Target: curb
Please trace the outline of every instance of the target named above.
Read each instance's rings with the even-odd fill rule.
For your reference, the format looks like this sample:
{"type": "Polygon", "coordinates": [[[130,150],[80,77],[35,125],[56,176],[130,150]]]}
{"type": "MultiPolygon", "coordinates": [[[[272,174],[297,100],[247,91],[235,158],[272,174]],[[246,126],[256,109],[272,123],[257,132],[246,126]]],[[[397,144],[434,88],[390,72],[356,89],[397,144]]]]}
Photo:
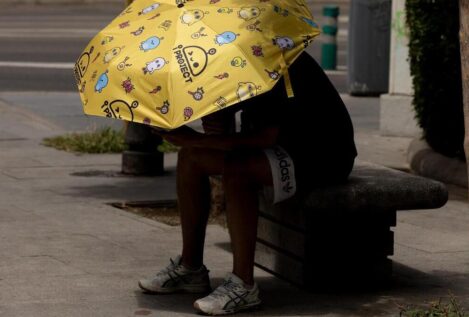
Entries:
{"type": "Polygon", "coordinates": [[[468,188],[468,171],[465,162],[455,158],[448,157],[434,151],[428,144],[428,143],[420,138],[416,138],[410,143],[407,154],[407,159],[412,171],[419,175],[437,180],[448,184],[452,184],[468,188]]]}

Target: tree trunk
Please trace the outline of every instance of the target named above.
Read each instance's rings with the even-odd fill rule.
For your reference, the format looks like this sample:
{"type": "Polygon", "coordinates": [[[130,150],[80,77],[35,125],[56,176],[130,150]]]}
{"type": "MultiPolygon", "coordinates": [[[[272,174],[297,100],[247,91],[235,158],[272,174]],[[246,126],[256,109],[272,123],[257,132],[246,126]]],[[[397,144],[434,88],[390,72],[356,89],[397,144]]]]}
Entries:
{"type": "Polygon", "coordinates": [[[468,168],[468,181],[469,179],[469,17],[469,0],[459,0],[460,12],[460,37],[461,59],[462,75],[463,93],[465,128],[465,137],[464,146],[466,157],[466,161],[468,168]]]}

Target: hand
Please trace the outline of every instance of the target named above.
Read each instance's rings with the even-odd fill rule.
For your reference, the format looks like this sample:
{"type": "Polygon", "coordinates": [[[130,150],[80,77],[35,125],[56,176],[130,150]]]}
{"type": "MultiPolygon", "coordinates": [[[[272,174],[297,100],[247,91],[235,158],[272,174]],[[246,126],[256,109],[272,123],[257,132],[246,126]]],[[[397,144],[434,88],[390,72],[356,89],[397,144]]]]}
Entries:
{"type": "Polygon", "coordinates": [[[181,127],[170,131],[157,131],[156,133],[163,137],[167,141],[177,146],[184,147],[190,147],[197,146],[202,139],[204,134],[199,133],[192,129],[186,126],[181,127]]]}

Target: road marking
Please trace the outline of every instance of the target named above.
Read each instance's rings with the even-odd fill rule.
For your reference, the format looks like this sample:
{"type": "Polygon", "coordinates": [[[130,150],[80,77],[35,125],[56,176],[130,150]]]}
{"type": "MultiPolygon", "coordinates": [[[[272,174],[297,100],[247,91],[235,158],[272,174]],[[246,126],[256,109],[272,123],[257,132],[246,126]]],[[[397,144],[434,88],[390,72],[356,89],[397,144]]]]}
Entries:
{"type": "Polygon", "coordinates": [[[33,68],[54,69],[65,69],[69,70],[74,68],[75,63],[65,63],[43,62],[22,62],[4,61],[0,61],[0,67],[26,68],[33,68]]]}
{"type": "Polygon", "coordinates": [[[0,38],[88,38],[92,37],[97,34],[101,30],[97,29],[70,29],[56,28],[58,29],[50,28],[40,28],[36,29],[26,28],[16,28],[8,29],[2,28],[0,31],[0,38]]]}
{"type": "MultiPolygon", "coordinates": [[[[325,73],[328,75],[336,76],[345,75],[347,74],[347,70],[342,69],[338,69],[336,70],[325,70],[325,73]]],[[[339,65],[338,68],[341,68],[339,65]]]]}

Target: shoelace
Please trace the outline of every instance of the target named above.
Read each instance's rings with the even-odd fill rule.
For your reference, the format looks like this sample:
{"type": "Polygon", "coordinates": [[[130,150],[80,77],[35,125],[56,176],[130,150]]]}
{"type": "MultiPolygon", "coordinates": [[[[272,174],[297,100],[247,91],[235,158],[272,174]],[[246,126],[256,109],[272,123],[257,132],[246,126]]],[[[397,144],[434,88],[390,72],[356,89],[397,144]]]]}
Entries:
{"type": "Polygon", "coordinates": [[[229,280],[225,280],[223,284],[216,289],[210,296],[216,299],[220,298],[224,298],[229,292],[233,292],[236,293],[237,288],[239,291],[240,287],[234,283],[230,278],[229,280]]]}
{"type": "Polygon", "coordinates": [[[160,276],[168,274],[170,272],[177,270],[180,265],[175,263],[173,259],[171,257],[170,259],[170,263],[167,267],[156,274],[157,277],[160,276]]]}

